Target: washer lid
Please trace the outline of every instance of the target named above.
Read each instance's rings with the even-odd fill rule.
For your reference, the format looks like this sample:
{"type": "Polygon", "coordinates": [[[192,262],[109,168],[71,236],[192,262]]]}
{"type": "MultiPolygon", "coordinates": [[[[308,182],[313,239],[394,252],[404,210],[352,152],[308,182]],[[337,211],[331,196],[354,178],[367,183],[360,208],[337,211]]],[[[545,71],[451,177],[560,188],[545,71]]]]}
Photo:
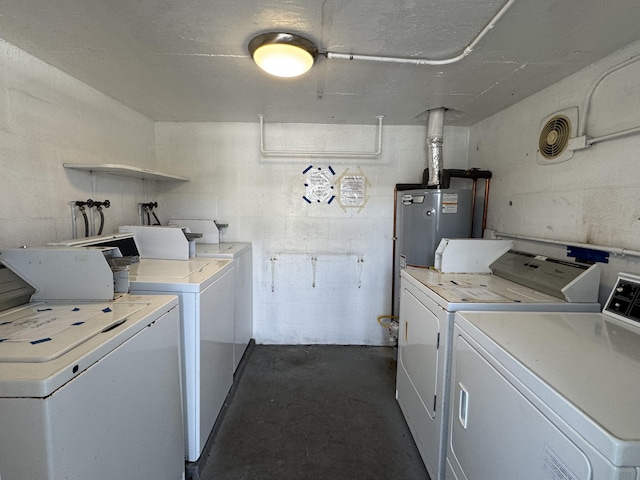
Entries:
{"type": "Polygon", "coordinates": [[[140,262],[129,267],[129,276],[131,284],[131,291],[139,293],[148,292],[188,292],[199,293],[233,267],[233,259],[203,258],[195,258],[197,259],[184,260],[141,259],[140,262]]]}
{"type": "Polygon", "coordinates": [[[0,362],[46,362],[57,358],[100,333],[109,331],[125,322],[129,316],[145,308],[145,304],[125,303],[88,303],[75,306],[69,305],[37,304],[10,311],[0,317],[0,362]]]}
{"type": "Polygon", "coordinates": [[[447,311],[472,310],[569,311],[581,311],[600,312],[600,305],[596,302],[568,302],[528,287],[506,280],[495,275],[475,273],[470,274],[450,273],[442,273],[429,269],[409,267],[401,271],[401,276],[423,290],[426,295],[447,311]]]}
{"type": "Polygon", "coordinates": [[[244,242],[232,243],[226,243],[221,243],[216,244],[202,243],[196,243],[196,257],[230,258],[234,258],[238,256],[251,248],[251,243],[244,242]]]}
{"type": "Polygon", "coordinates": [[[33,303],[4,312],[0,317],[3,334],[14,334],[13,340],[0,341],[0,355],[4,358],[0,363],[0,398],[45,398],[54,393],[68,382],[83,374],[94,365],[178,305],[178,298],[173,295],[160,295],[144,296],[124,295],[111,302],[73,303],[33,303]],[[37,334],[26,333],[6,322],[22,323],[31,321],[40,325],[35,328],[37,334]],[[59,317],[67,320],[48,322],[44,319],[46,315],[59,317]],[[52,339],[31,344],[28,338],[39,340],[47,338],[52,339]],[[79,325],[69,324],[85,321],[79,325]],[[36,311],[48,308],[53,310],[36,311]],[[103,311],[108,307],[111,311],[103,311]]]}

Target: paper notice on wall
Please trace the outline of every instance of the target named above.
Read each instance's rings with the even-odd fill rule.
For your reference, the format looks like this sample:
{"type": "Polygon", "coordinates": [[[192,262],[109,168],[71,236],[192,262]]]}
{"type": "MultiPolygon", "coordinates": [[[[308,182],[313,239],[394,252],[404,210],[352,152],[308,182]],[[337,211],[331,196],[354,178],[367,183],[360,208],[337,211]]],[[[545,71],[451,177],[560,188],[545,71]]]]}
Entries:
{"type": "Polygon", "coordinates": [[[446,193],[448,194],[443,194],[442,207],[442,213],[445,214],[457,213],[458,209],[458,194],[446,193]]]}
{"type": "Polygon", "coordinates": [[[368,200],[367,188],[370,184],[362,169],[358,165],[356,173],[347,168],[338,179],[336,182],[339,186],[340,190],[338,198],[339,203],[342,209],[346,211],[346,208],[357,208],[359,212],[364,207],[368,200]]]}
{"type": "Polygon", "coordinates": [[[340,189],[340,198],[342,206],[351,207],[358,207],[363,205],[365,200],[365,178],[360,175],[346,175],[341,178],[340,189]]]}
{"type": "Polygon", "coordinates": [[[311,171],[307,176],[306,191],[306,197],[310,200],[316,202],[323,202],[329,199],[333,195],[332,176],[333,174],[328,170],[318,170],[320,169],[311,171]]]}

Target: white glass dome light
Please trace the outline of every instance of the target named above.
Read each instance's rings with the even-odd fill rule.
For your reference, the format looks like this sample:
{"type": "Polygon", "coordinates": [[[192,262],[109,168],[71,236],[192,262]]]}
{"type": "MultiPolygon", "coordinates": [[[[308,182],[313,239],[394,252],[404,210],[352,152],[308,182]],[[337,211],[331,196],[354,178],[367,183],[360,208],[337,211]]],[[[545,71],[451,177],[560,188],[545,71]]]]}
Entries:
{"type": "Polygon", "coordinates": [[[249,51],[256,64],[263,70],[272,75],[282,77],[295,77],[306,73],[313,65],[318,55],[316,47],[307,39],[296,35],[285,33],[268,33],[257,36],[249,42],[249,51]]]}

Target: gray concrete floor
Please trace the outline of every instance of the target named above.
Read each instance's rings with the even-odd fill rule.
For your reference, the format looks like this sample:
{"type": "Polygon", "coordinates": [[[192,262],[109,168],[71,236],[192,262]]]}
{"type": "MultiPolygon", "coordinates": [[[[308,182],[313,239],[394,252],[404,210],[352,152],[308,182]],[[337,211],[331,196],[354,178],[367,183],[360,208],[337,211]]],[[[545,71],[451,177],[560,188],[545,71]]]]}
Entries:
{"type": "Polygon", "coordinates": [[[420,480],[429,478],[395,398],[395,362],[391,347],[339,346],[276,346],[256,345],[246,360],[246,367],[238,382],[235,394],[216,430],[210,450],[200,474],[200,480],[271,479],[285,480],[292,479],[368,479],[420,480]]]}

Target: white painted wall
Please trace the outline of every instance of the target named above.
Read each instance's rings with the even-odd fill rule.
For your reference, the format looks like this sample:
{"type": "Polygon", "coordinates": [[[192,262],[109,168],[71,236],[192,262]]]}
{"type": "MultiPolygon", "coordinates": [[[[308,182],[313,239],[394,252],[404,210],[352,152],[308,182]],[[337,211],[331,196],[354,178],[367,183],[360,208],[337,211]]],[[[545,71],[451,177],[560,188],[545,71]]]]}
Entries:
{"type": "MultiPolygon", "coordinates": [[[[146,201],[145,191],[155,193],[155,183],[145,184],[141,180],[65,170],[62,163],[117,163],[150,168],[155,168],[154,122],[19,49],[0,39],[0,176],[2,180],[0,208],[0,248],[42,244],[71,237],[71,210],[67,202],[78,200],[110,200],[112,206],[104,211],[106,218],[105,232],[113,232],[118,224],[137,222],[137,202],[146,201]]],[[[80,224],[80,232],[84,233],[84,225],[80,224]]]]}
{"type": "MultiPolygon", "coordinates": [[[[502,232],[560,240],[640,250],[640,134],[594,145],[587,150],[575,152],[573,159],[554,165],[540,165],[536,163],[536,152],[540,121],[553,113],[571,106],[581,107],[588,89],[601,73],[640,52],[640,41],[580,72],[471,127],[469,163],[485,165],[493,171],[489,206],[488,227],[502,232]]],[[[587,137],[598,137],[609,133],[640,126],[640,61],[610,75],[595,89],[587,129],[587,137]]],[[[619,270],[640,273],[640,263],[637,258],[617,257],[605,266],[600,299],[604,302],[619,270]]],[[[548,248],[528,242],[519,244],[520,248],[549,254],[564,255],[564,248],[548,248]]]]}
{"type": "MultiPolygon", "coordinates": [[[[0,248],[41,244],[71,236],[69,201],[91,199],[111,201],[105,232],[113,231],[119,223],[137,223],[137,202],[159,200],[159,218],[194,216],[230,223],[223,240],[253,242],[255,259],[255,338],[264,343],[386,343],[386,334],[375,322],[376,315],[389,313],[393,184],[418,181],[425,162],[425,127],[384,126],[382,157],[368,160],[262,158],[259,152],[259,124],[220,123],[212,124],[156,123],[7,43],[0,40],[0,172],[3,183],[0,206],[0,248]],[[303,201],[305,176],[301,172],[310,165],[334,169],[337,174],[362,171],[370,183],[368,203],[361,210],[341,209],[338,203],[310,205],[303,201]],[[191,182],[160,183],[63,169],[64,162],[93,163],[119,163],[155,169],[193,178],[191,182]],[[315,278],[311,258],[317,258],[315,278]]],[[[488,227],[504,232],[578,242],[587,242],[639,250],[640,184],[637,155],[640,150],[640,135],[594,145],[563,164],[542,166],[534,162],[540,119],[567,106],[580,105],[589,86],[602,71],[640,52],[640,41],[469,129],[445,127],[445,168],[479,167],[493,170],[488,227]]],[[[611,75],[595,90],[587,135],[596,136],[639,125],[640,62],[611,75]]],[[[267,125],[267,148],[296,148],[372,150],[375,142],[374,126],[267,125]]],[[[616,257],[604,269],[601,301],[620,270],[640,272],[638,259],[616,257]]],[[[562,249],[527,243],[522,248],[562,256],[562,249]]]]}
{"type": "MultiPolygon", "coordinates": [[[[383,126],[383,154],[374,159],[296,158],[261,157],[259,127],[257,118],[255,123],[157,123],[156,127],[158,168],[191,177],[192,181],[186,184],[161,186],[161,218],[211,218],[230,225],[223,233],[223,241],[252,241],[254,257],[254,337],[258,343],[303,344],[387,344],[387,332],[376,323],[376,316],[390,313],[393,215],[393,192],[395,183],[419,183],[426,163],[426,127],[383,126]],[[310,165],[326,170],[330,165],[338,177],[346,170],[364,174],[369,182],[367,204],[361,209],[342,209],[338,202],[309,204],[302,199],[306,192],[303,171],[310,165]],[[312,258],[317,258],[314,277],[312,258]]],[[[265,146],[268,150],[301,148],[324,150],[375,151],[375,127],[300,124],[272,125],[266,123],[265,146]]],[[[444,155],[447,168],[467,168],[468,128],[444,128],[444,155]]]]}

